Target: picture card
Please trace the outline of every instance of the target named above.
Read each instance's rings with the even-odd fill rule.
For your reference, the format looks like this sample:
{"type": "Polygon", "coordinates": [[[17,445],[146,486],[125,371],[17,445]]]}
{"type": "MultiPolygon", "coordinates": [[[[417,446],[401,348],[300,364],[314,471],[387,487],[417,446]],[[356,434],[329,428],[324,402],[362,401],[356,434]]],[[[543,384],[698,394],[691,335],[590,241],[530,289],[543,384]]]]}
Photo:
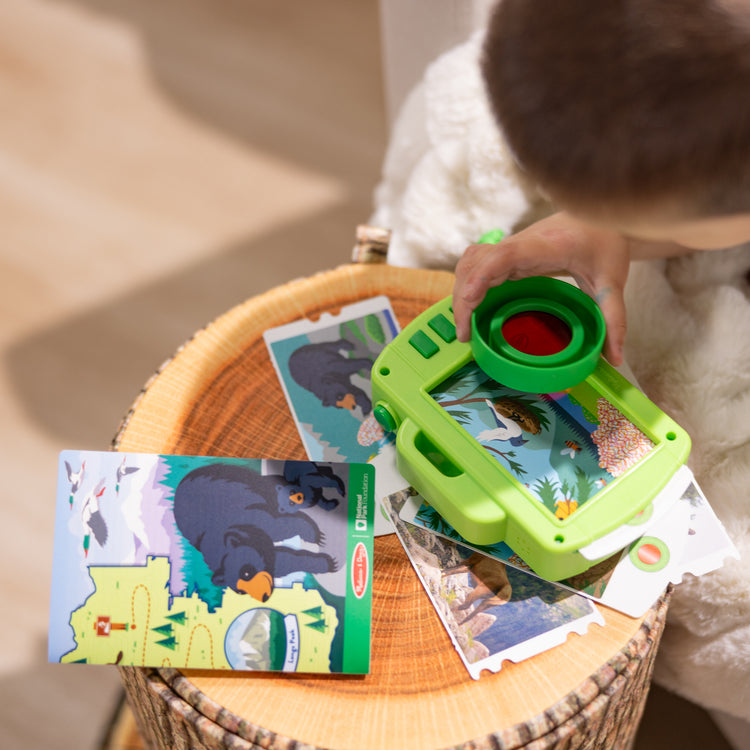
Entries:
{"type": "Polygon", "coordinates": [[[621,550],[633,541],[642,536],[644,524],[653,524],[673,507],[676,501],[680,499],[693,482],[693,474],[687,466],[681,466],[669,480],[665,486],[640,513],[636,514],[630,521],[609,533],[592,542],[580,550],[580,554],[587,559],[594,561],[615,553],[621,550]]]}
{"type": "Polygon", "coordinates": [[[369,663],[373,549],[374,469],[365,464],[82,451],[63,451],[59,459],[49,636],[49,661],[54,662],[263,671],[368,673],[369,663]]]}
{"type": "Polygon", "coordinates": [[[568,392],[538,394],[518,391],[498,383],[486,375],[473,360],[456,371],[431,392],[433,399],[506,470],[555,518],[565,520],[598,495],[602,489],[633,467],[654,448],[653,442],[612,404],[584,381],[576,391],[577,397],[568,392]]]}
{"type": "Polygon", "coordinates": [[[701,576],[721,567],[728,557],[738,558],[739,554],[697,483],[693,481],[684,492],[678,503],[672,506],[666,514],[649,525],[643,536],[633,542],[616,558],[610,558],[614,564],[609,578],[603,569],[599,575],[590,575],[588,581],[578,578],[563,582],[590,595],[602,603],[635,616],[645,613],[669,583],[679,584],[686,574],[701,576]]]}
{"type": "Polygon", "coordinates": [[[403,504],[413,497],[413,490],[407,489],[389,496],[383,500],[399,538],[417,574],[472,679],[479,679],[483,670],[498,672],[505,660],[519,662],[563,643],[571,632],[584,634],[592,622],[604,626],[604,618],[590,600],[477,552],[463,545],[404,521],[399,515],[403,504]]]}
{"type": "Polygon", "coordinates": [[[308,456],[312,461],[367,462],[394,440],[394,436],[386,434],[373,415],[370,373],[373,363],[382,350],[400,331],[387,297],[380,296],[345,307],[335,316],[324,312],[317,321],[305,319],[265,331],[264,338],[308,456]]]}
{"type": "MultiPolygon", "coordinates": [[[[669,583],[680,583],[684,574],[702,575],[721,566],[727,557],[737,557],[737,551],[690,473],[691,480],[676,503],[672,503],[664,513],[660,508],[652,517],[650,507],[640,515],[640,535],[623,549],[575,577],[556,582],[560,586],[583,595],[632,617],[640,617],[650,608],[669,583]]],[[[521,570],[534,574],[527,564],[504,543],[487,546],[470,545],[420,496],[412,495],[404,503],[399,514],[405,522],[415,524],[521,570]]]]}

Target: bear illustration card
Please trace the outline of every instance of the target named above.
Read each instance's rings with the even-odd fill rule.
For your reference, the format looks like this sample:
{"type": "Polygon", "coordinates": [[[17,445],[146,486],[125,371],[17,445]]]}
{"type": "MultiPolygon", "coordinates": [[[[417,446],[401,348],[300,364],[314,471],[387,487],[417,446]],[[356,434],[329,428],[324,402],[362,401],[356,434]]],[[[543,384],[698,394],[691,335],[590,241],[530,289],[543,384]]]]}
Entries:
{"type": "Polygon", "coordinates": [[[316,321],[305,319],[265,331],[264,338],[308,456],[311,460],[367,462],[392,442],[394,436],[385,434],[373,415],[370,374],[373,363],[382,350],[400,331],[387,297],[380,296],[345,307],[337,316],[325,313],[316,321]]]}
{"type": "Polygon", "coordinates": [[[374,468],[365,464],[183,456],[64,450],[59,460],[49,637],[50,662],[109,664],[190,668],[361,674],[369,672],[372,564],[374,468]]]}

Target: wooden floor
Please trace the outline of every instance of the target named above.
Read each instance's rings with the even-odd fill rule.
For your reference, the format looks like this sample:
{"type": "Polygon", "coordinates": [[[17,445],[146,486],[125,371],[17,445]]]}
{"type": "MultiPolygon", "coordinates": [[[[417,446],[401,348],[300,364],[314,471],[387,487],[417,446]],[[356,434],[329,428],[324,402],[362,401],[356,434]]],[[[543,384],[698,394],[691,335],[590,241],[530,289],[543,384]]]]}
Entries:
{"type": "MultiPolygon", "coordinates": [[[[94,749],[101,746],[121,692],[116,673],[108,668],[47,665],[46,643],[57,453],[64,448],[106,449],[128,406],[152,371],[197,329],[228,308],[279,283],[348,261],[356,224],[367,219],[386,141],[377,0],[224,0],[4,0],[0,5],[0,419],[3,531],[0,559],[4,636],[0,642],[0,723],[2,748],[94,749]]],[[[680,746],[722,748],[722,739],[702,711],[660,691],[653,697],[637,749],[663,747],[664,730],[680,746]]],[[[107,747],[132,747],[110,734],[107,747]]]]}

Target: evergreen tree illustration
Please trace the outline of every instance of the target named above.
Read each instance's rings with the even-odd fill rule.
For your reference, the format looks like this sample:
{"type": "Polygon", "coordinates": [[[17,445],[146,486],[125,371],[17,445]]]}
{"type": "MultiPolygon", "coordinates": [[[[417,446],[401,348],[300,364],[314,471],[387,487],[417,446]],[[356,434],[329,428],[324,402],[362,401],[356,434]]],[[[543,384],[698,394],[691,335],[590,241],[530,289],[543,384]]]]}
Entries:
{"type": "Polygon", "coordinates": [[[373,313],[366,316],[364,320],[365,331],[373,341],[381,345],[385,343],[386,336],[380,320],[376,314],[373,313]]]}
{"type": "Polygon", "coordinates": [[[558,489],[558,485],[550,480],[549,477],[545,476],[540,479],[533,487],[533,491],[537,494],[547,508],[553,510],[557,499],[558,489]]]}
{"type": "Polygon", "coordinates": [[[575,470],[576,479],[574,496],[579,506],[583,505],[595,492],[595,481],[591,479],[581,467],[577,466],[575,470]]]}
{"type": "Polygon", "coordinates": [[[347,340],[352,337],[360,341],[361,343],[366,345],[366,338],[360,328],[355,321],[347,321],[339,325],[340,338],[347,340]]]}
{"type": "Polygon", "coordinates": [[[565,479],[560,486],[560,491],[564,499],[570,499],[572,495],[572,488],[570,484],[565,479]]]}
{"type": "Polygon", "coordinates": [[[461,536],[455,530],[451,525],[447,523],[432,505],[425,505],[420,510],[417,517],[420,518],[427,528],[448,537],[452,539],[461,540],[461,536]]]}

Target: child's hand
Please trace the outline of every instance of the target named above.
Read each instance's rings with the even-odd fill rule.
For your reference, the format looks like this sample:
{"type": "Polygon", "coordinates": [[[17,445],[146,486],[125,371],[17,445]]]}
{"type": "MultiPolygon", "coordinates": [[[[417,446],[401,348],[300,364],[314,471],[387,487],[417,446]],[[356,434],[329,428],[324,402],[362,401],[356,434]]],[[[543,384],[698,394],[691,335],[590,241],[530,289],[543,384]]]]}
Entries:
{"type": "Polygon", "coordinates": [[[581,289],[598,302],[607,324],[607,335],[604,354],[615,367],[622,363],[626,324],[626,316],[623,293],[630,261],[628,242],[622,235],[585,224],[564,213],[557,213],[496,244],[471,245],[457,264],[453,300],[453,308],[459,341],[469,341],[471,313],[483,299],[488,289],[508,280],[540,275],[568,274],[574,277],[581,289]]]}

